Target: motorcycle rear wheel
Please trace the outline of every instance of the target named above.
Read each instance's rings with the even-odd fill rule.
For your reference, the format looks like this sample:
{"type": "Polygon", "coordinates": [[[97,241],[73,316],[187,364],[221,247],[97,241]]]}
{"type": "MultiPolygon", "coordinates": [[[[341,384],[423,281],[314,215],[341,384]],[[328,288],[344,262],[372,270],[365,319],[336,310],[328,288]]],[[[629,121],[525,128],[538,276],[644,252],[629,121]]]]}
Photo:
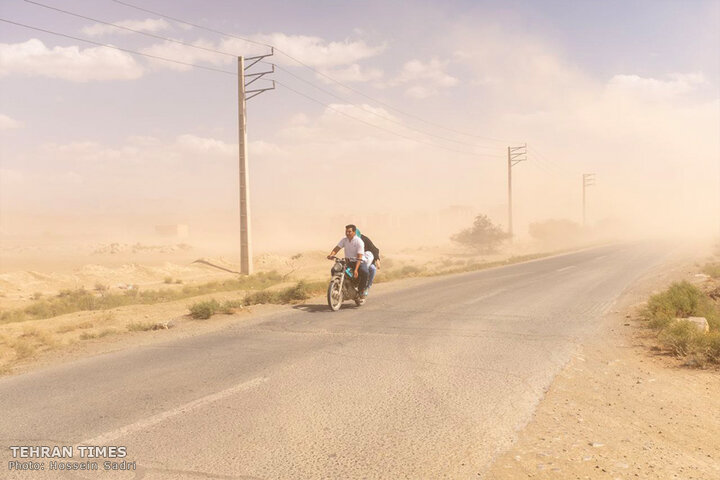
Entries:
{"type": "Polygon", "coordinates": [[[330,282],[328,287],[327,296],[328,304],[330,308],[334,311],[339,310],[343,302],[343,294],[341,286],[341,282],[339,278],[333,278],[330,282]]]}

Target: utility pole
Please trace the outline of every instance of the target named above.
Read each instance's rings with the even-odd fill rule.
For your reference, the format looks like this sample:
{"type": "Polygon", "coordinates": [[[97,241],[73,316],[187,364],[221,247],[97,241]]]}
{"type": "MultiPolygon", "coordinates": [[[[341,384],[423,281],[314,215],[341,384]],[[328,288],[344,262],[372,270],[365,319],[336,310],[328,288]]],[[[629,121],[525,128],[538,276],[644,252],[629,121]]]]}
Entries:
{"type": "Polygon", "coordinates": [[[513,233],[512,201],[512,167],[518,163],[527,160],[527,145],[526,144],[516,147],[512,147],[508,146],[508,233],[512,239],[513,233]]]}
{"type": "Polygon", "coordinates": [[[590,186],[595,186],[595,173],[582,174],[583,180],[583,228],[586,224],[586,188],[590,186]]]}
{"type": "Polygon", "coordinates": [[[238,111],[239,119],[238,123],[239,133],[239,197],[240,219],[240,273],[246,275],[253,273],[251,239],[249,195],[249,177],[248,173],[246,101],[265,91],[275,89],[274,80],[272,87],[252,90],[247,90],[248,86],[265,75],[274,72],[274,64],[270,71],[246,74],[247,70],[264,58],[272,56],[275,50],[271,48],[271,54],[245,58],[238,56],[238,111]],[[246,59],[249,63],[245,63],[246,59]]]}

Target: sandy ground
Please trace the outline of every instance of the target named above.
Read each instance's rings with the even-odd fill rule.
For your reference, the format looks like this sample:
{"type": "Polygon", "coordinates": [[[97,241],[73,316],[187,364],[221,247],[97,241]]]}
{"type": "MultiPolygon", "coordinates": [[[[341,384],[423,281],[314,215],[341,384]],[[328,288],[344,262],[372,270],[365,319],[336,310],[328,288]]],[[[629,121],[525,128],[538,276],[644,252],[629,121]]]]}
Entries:
{"type": "Polygon", "coordinates": [[[543,479],[720,479],[720,368],[702,370],[683,367],[682,361],[655,349],[654,336],[639,318],[637,311],[650,294],[665,288],[673,281],[684,279],[697,282],[697,267],[686,262],[649,275],[623,295],[603,321],[601,334],[581,348],[555,380],[527,426],[519,435],[514,446],[498,458],[485,478],[495,480],[530,478],[543,479]]]}
{"type": "MultiPolygon", "coordinates": [[[[122,294],[129,289],[150,290],[179,290],[186,286],[237,278],[238,265],[221,256],[209,257],[195,257],[200,251],[188,245],[117,244],[83,245],[69,249],[56,246],[50,249],[28,248],[3,250],[0,274],[0,311],[23,308],[40,299],[54,296],[64,290],[86,289],[96,294],[122,294]]],[[[193,320],[188,315],[188,305],[213,298],[219,301],[243,299],[247,291],[215,293],[150,305],[129,305],[108,310],[76,312],[51,318],[11,323],[0,323],[0,375],[17,374],[39,367],[94,354],[211,331],[237,321],[245,321],[249,313],[271,312],[280,307],[268,305],[239,309],[236,315],[217,315],[209,320],[193,320]],[[170,329],[131,332],[132,325],[139,323],[146,325],[170,325],[170,329]],[[22,343],[24,348],[18,351],[17,344],[22,343]]],[[[493,255],[474,255],[452,245],[429,246],[382,254],[382,267],[376,279],[376,288],[389,288],[382,284],[386,273],[409,267],[419,267],[429,272],[465,267],[470,264],[490,262],[539,251],[543,247],[519,243],[510,249],[493,255]]],[[[324,280],[328,278],[331,264],[326,258],[330,248],[326,251],[263,253],[254,257],[255,272],[277,271],[286,281],[272,288],[286,287],[298,280],[324,280]]]]}
{"type": "MultiPolygon", "coordinates": [[[[693,279],[698,267],[686,261],[650,274],[618,300],[612,312],[603,319],[602,334],[581,347],[550,388],[529,424],[519,434],[512,449],[499,457],[485,478],[503,480],[523,478],[602,479],[720,479],[720,371],[684,368],[680,361],[653,349],[654,340],[637,315],[638,308],[652,292],[664,289],[670,282],[683,278],[693,279]]],[[[34,340],[43,344],[25,358],[13,360],[0,374],[16,374],[85,356],[219,330],[235,324],[256,322],[288,306],[262,305],[240,310],[236,315],[217,315],[206,321],[193,320],[187,316],[187,306],[204,298],[241,299],[245,292],[227,292],[153,305],[133,305],[100,312],[79,312],[49,319],[0,325],[0,359],[13,355],[7,344],[14,339],[34,340]],[[173,328],[154,331],[128,332],[128,324],[139,321],[154,323],[172,322],[173,328]]],[[[16,308],[31,303],[36,292],[50,296],[65,288],[92,288],[98,283],[120,292],[129,285],[158,289],[232,278],[235,274],[194,262],[187,250],[169,250],[144,259],[145,252],[94,253],[95,263],[58,265],[58,269],[3,271],[0,275],[0,308],[16,308]]],[[[533,251],[527,247],[493,257],[473,257],[448,247],[428,247],[400,253],[386,252],[386,270],[411,265],[434,269],[465,265],[469,262],[488,261],[533,251]]],[[[328,266],[324,250],[299,254],[263,254],[255,258],[258,271],[276,270],[290,280],[301,278],[326,279],[328,266]]],[[[432,279],[417,278],[376,285],[377,290],[402,288],[432,279]]],[[[238,267],[218,256],[207,260],[232,271],[238,267]]]]}

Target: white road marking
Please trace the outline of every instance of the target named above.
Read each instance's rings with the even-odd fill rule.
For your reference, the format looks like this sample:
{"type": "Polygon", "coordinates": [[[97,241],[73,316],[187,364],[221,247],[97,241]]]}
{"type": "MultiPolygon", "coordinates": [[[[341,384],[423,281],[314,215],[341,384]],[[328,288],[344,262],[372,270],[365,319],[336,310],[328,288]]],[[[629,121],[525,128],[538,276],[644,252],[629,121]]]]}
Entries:
{"type": "Polygon", "coordinates": [[[498,289],[490,292],[486,294],[467,301],[460,303],[463,305],[469,305],[480,302],[505,291],[506,290],[508,290],[504,288],[502,289],[498,289]]]}
{"type": "Polygon", "coordinates": [[[560,272],[575,268],[578,268],[574,265],[569,266],[565,267],[555,270],[558,272],[560,272]]]}
{"type": "Polygon", "coordinates": [[[265,377],[258,377],[230,388],[198,399],[183,405],[138,421],[134,423],[81,442],[76,445],[103,445],[126,435],[140,431],[151,427],[177,415],[184,414],[237,393],[253,388],[269,380],[265,377]]]}

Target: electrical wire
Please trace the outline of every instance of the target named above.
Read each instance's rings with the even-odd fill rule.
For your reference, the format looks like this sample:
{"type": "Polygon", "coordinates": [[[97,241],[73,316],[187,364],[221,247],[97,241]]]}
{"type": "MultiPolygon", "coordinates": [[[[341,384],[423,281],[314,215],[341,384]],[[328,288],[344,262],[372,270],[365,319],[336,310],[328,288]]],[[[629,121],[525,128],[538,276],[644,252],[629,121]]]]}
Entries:
{"type": "Polygon", "coordinates": [[[154,59],[178,64],[191,67],[237,76],[237,73],[216,68],[181,61],[141,52],[98,42],[45,29],[28,25],[22,23],[16,22],[2,18],[0,18],[0,21],[22,27],[50,34],[87,43],[102,47],[108,48],[125,52],[130,54],[143,56],[154,59]]]}
{"type": "MultiPolygon", "coordinates": [[[[32,0],[23,0],[27,3],[37,6],[98,23],[153,38],[209,52],[236,58],[237,54],[206,47],[139,30],[109,22],[55,7],[39,2],[32,0]]],[[[407,125],[392,118],[360,105],[353,105],[353,106],[389,122],[399,125],[404,128],[424,135],[460,145],[468,146],[473,148],[486,149],[492,149],[496,148],[452,139],[447,137],[427,132],[407,125]]],[[[352,104],[352,102],[345,98],[317,85],[316,84],[297,75],[279,65],[267,62],[261,62],[273,66],[298,80],[303,82],[339,100],[352,104]]],[[[117,2],[126,5],[130,5],[123,2],[117,2]]],[[[148,10],[148,13],[156,14],[148,10]]]]}
{"type": "Polygon", "coordinates": [[[482,156],[492,158],[502,158],[498,155],[480,154],[450,148],[424,141],[398,133],[375,124],[371,123],[348,114],[324,102],[292,88],[277,80],[275,80],[276,85],[278,85],[288,90],[313,102],[321,105],[335,112],[364,124],[408,140],[457,153],[475,157],[482,156]]]}
{"type": "MultiPolygon", "coordinates": [[[[41,28],[2,18],[0,18],[0,21],[10,24],[33,30],[79,41],[132,54],[159,60],[207,70],[215,72],[237,76],[237,72],[233,72],[176,60],[123,48],[94,41],[41,28]]],[[[454,152],[466,155],[493,157],[490,155],[478,154],[446,147],[401,134],[350,115],[321,101],[309,96],[282,83],[275,80],[275,83],[294,93],[312,101],[320,104],[338,113],[354,120],[372,127],[411,141],[454,152]]]]}
{"type": "Polygon", "coordinates": [[[56,11],[68,15],[106,25],[138,34],[174,43],[193,48],[236,58],[238,55],[231,53],[222,51],[189,43],[144,31],[134,29],[124,26],[90,17],[66,10],[55,7],[31,0],[24,0],[25,2],[44,8],[56,11]]]}
{"type": "MultiPolygon", "coordinates": [[[[353,105],[355,107],[389,122],[399,125],[409,130],[425,135],[453,143],[483,149],[493,149],[498,147],[493,147],[463,142],[439,135],[434,134],[406,125],[403,123],[392,118],[369,109],[363,106],[353,105]]],[[[300,81],[301,81],[322,92],[336,99],[346,102],[348,101],[347,99],[338,95],[331,91],[319,86],[312,82],[307,80],[276,64],[265,62],[261,62],[270,65],[300,81]]]]}
{"type": "Polygon", "coordinates": [[[275,46],[251,40],[247,38],[231,34],[190,22],[155,11],[151,10],[120,0],[109,0],[115,3],[120,4],[141,11],[162,17],[176,22],[181,23],[203,30],[224,36],[241,40],[246,42],[271,48],[300,65],[342,87],[389,109],[403,115],[444,130],[460,135],[491,141],[502,143],[507,143],[506,140],[462,132],[425,119],[416,115],[406,112],[391,105],[366,94],[363,92],[340,81],[302,61],[275,46]]]}

